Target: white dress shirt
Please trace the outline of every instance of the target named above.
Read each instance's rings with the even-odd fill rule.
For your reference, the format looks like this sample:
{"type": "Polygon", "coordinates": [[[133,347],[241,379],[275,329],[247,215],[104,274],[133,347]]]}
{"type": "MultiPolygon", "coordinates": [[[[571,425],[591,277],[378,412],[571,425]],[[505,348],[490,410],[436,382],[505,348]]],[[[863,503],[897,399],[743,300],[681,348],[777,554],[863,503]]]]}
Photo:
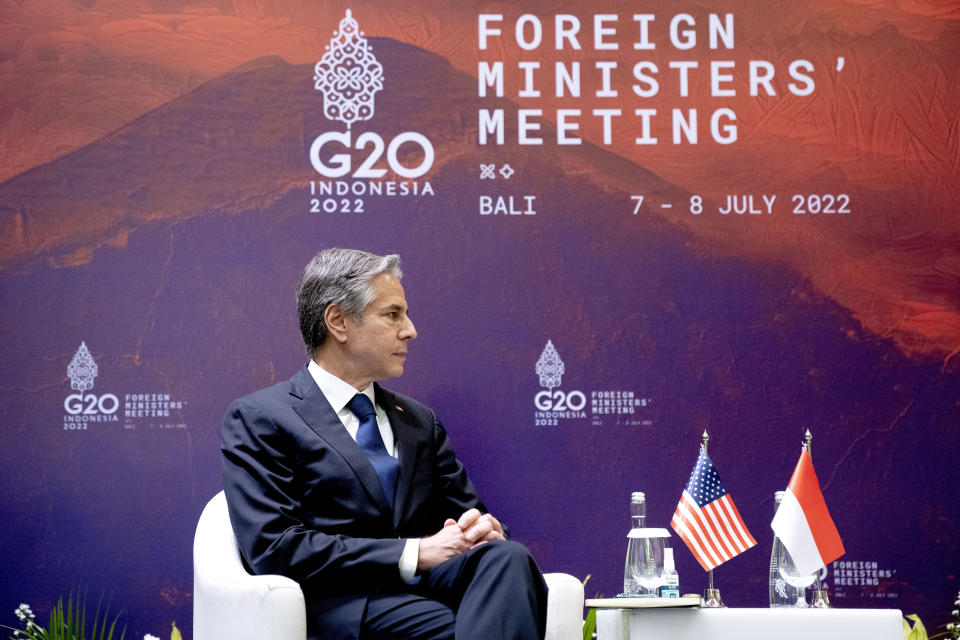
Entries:
{"type": "MultiPolygon", "coordinates": [[[[376,401],[373,384],[359,391],[351,385],[327,371],[311,359],[306,368],[338,416],[351,438],[356,441],[360,422],[358,417],[349,409],[348,404],[357,393],[362,393],[368,397],[375,408],[378,427],[387,452],[394,458],[398,458],[398,447],[390,424],[385,412],[376,401]]],[[[399,564],[400,577],[408,583],[414,582],[419,552],[419,538],[407,539],[399,564]]]]}

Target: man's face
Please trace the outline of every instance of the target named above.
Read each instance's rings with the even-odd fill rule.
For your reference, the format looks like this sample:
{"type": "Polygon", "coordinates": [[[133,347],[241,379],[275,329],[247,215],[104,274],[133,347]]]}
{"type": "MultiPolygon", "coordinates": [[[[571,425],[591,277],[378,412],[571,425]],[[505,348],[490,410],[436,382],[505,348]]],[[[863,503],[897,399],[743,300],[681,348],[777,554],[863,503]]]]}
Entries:
{"type": "Polygon", "coordinates": [[[346,322],[348,339],[346,345],[349,351],[350,363],[358,379],[377,381],[402,375],[407,349],[407,342],[417,336],[416,329],[407,315],[407,305],[401,284],[393,275],[380,274],[371,281],[376,297],[366,307],[363,320],[358,323],[348,316],[346,322]]]}

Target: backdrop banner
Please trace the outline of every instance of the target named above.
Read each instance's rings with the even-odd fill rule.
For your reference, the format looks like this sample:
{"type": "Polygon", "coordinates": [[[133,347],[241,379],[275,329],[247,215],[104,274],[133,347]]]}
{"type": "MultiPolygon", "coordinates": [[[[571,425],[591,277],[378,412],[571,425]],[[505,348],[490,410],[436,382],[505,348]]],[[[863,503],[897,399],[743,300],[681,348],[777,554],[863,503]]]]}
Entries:
{"type": "MultiPolygon", "coordinates": [[[[3,405],[0,624],[17,624],[12,609],[26,601],[43,617],[55,599],[83,586],[123,609],[129,637],[168,634],[171,620],[191,635],[193,531],[203,506],[220,488],[219,429],[233,398],[287,378],[307,361],[297,326],[294,292],[302,266],[321,248],[343,246],[401,255],[410,314],[419,329],[402,378],[385,383],[434,407],[485,501],[547,570],[588,577],[587,596],[621,591],[631,491],[646,491],[649,526],[667,527],[707,431],[711,455],[758,545],[715,570],[715,579],[730,606],[767,606],[775,491],[785,489],[809,428],[817,476],[847,552],[822,573],[836,607],[896,607],[932,623],[945,621],[960,584],[960,446],[957,429],[960,389],[960,2],[686,0],[676,3],[597,0],[451,3],[300,0],[38,0],[0,3],[0,401],[3,405]]],[[[707,574],[674,534],[681,593],[703,592],[707,574]]]]}

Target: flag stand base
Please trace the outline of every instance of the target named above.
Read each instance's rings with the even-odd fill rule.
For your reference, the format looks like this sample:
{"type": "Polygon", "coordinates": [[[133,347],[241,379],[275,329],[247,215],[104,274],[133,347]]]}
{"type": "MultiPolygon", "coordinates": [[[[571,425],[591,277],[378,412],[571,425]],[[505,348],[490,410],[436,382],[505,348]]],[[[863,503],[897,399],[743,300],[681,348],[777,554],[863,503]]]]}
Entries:
{"type": "Polygon", "coordinates": [[[722,608],[726,607],[722,600],[720,590],[715,588],[709,588],[705,590],[703,602],[701,604],[702,607],[709,608],[722,608]]]}
{"type": "Polygon", "coordinates": [[[817,608],[821,609],[830,608],[830,603],[827,590],[822,585],[821,580],[820,569],[815,574],[815,581],[813,593],[813,599],[810,606],[813,608],[817,608]]]}

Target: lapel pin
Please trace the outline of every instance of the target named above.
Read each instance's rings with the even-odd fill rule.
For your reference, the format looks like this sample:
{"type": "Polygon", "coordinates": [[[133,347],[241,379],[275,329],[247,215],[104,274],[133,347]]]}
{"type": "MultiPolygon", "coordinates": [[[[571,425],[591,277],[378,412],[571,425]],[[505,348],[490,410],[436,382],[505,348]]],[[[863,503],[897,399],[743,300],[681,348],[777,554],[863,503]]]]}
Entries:
{"type": "Polygon", "coordinates": [[[395,405],[395,408],[400,412],[404,412],[404,410],[401,406],[397,405],[395,405]]]}

